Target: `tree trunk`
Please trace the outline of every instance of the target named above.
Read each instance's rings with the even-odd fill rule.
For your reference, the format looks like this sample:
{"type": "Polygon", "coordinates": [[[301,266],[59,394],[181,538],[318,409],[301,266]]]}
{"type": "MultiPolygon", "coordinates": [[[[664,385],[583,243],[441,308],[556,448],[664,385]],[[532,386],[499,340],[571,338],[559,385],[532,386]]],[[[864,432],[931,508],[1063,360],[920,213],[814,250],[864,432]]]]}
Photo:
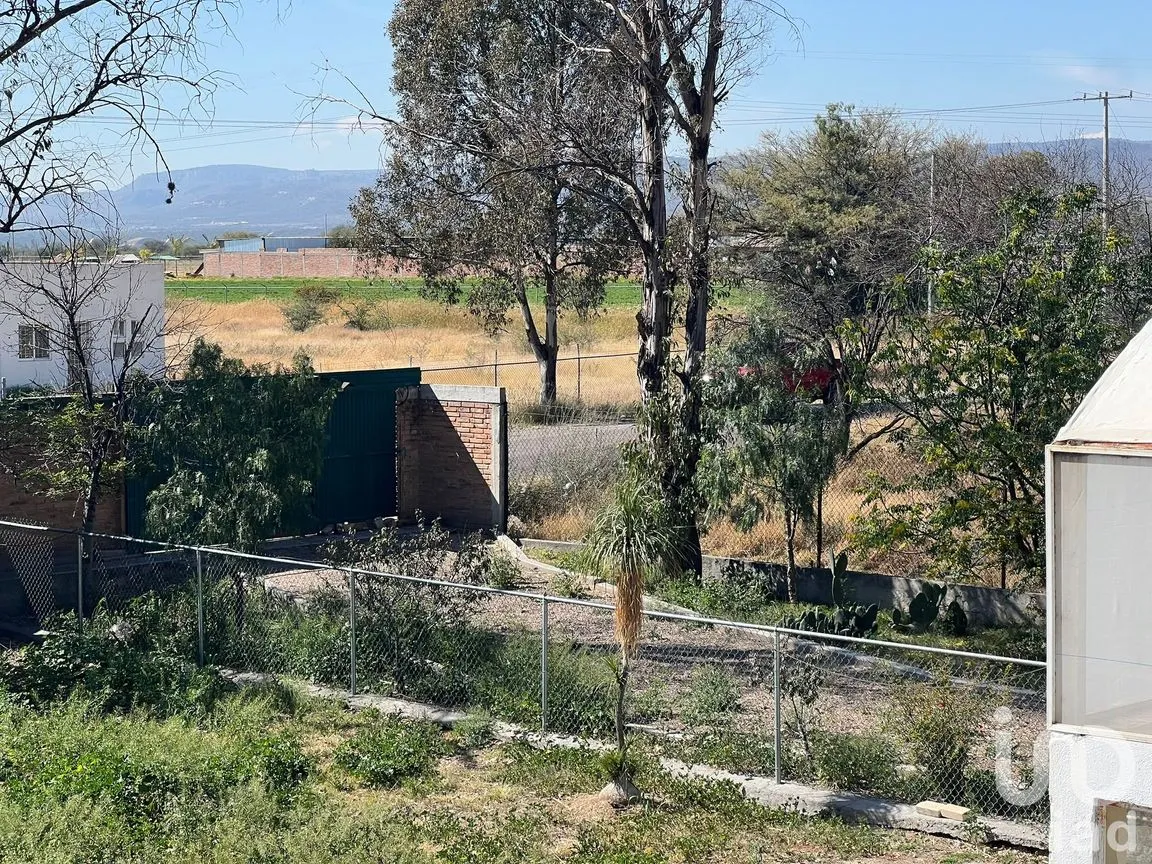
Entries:
{"type": "Polygon", "coordinates": [[[637,373],[644,401],[648,401],[662,393],[667,371],[671,324],[672,287],[669,282],[665,259],[668,225],[666,191],[664,100],[663,83],[665,76],[660,38],[655,12],[656,0],[647,0],[639,15],[643,71],[639,75],[639,119],[641,146],[640,157],[644,195],[641,227],[643,256],[643,301],[638,317],[638,342],[637,373]]]}
{"type": "Polygon", "coordinates": [[[620,660],[620,668],[617,678],[618,687],[615,714],[615,724],[616,744],[622,765],[627,753],[625,705],[629,673],[629,660],[626,652],[621,651],[620,660]]]}
{"type": "Polygon", "coordinates": [[[556,295],[555,272],[547,272],[545,276],[545,336],[541,338],[527,295],[527,291],[522,284],[518,291],[517,296],[525,329],[526,340],[538,365],[540,380],[539,403],[544,408],[550,408],[555,404],[557,393],[558,321],[558,299],[556,295]]]}
{"type": "Polygon", "coordinates": [[[786,582],[788,602],[793,603],[797,602],[797,579],[795,553],[796,542],[797,520],[795,514],[786,509],[784,514],[786,531],[787,559],[786,582]]]}

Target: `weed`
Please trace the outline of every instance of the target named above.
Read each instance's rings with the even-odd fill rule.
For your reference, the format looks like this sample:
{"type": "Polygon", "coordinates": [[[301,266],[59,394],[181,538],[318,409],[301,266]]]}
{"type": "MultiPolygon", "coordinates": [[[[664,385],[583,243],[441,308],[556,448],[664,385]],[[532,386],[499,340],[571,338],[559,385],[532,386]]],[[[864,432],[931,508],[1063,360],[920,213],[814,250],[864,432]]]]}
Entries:
{"type": "Polygon", "coordinates": [[[692,725],[705,725],[716,722],[721,716],[735,712],[739,709],[740,688],[732,671],[720,666],[708,665],[696,667],[692,671],[688,690],[683,708],[685,720],[692,725]]]}
{"type": "Polygon", "coordinates": [[[474,712],[467,715],[456,723],[453,728],[454,736],[462,748],[468,751],[480,750],[495,741],[495,722],[491,716],[483,712],[474,712]]]}
{"type": "Polygon", "coordinates": [[[552,590],[557,596],[577,599],[589,597],[588,593],[584,587],[584,577],[570,570],[563,570],[554,576],[552,584],[552,590]]]}
{"type": "Polygon", "coordinates": [[[495,550],[491,555],[488,562],[487,579],[487,584],[496,588],[510,590],[518,587],[522,574],[516,561],[508,554],[500,550],[495,550]]]}
{"type": "Polygon", "coordinates": [[[775,752],[771,737],[759,735],[755,733],[720,729],[700,732],[668,748],[670,755],[690,764],[705,764],[738,774],[766,776],[773,775],[775,768],[775,752]]]}
{"type": "Polygon", "coordinates": [[[425,777],[431,774],[438,758],[447,751],[439,729],[431,724],[404,720],[391,715],[383,717],[373,726],[362,729],[338,748],[335,755],[336,764],[370,786],[395,787],[405,780],[425,777]]]}
{"type": "Polygon", "coordinates": [[[604,784],[599,754],[584,748],[568,748],[556,747],[541,749],[522,743],[512,743],[501,748],[498,778],[503,782],[517,784],[549,796],[567,795],[593,791],[604,784]]]}

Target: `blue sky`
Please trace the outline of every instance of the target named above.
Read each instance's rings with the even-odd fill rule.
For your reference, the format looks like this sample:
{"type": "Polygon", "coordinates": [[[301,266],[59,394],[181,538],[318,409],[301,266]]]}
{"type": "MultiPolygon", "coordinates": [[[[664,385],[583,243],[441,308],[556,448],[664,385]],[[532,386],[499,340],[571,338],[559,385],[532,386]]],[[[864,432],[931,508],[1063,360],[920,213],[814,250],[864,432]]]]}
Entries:
{"type": "MultiPolygon", "coordinates": [[[[972,131],[992,141],[1033,140],[1099,134],[1100,103],[1073,102],[999,109],[982,107],[1071,99],[1086,90],[1144,91],[1145,98],[1113,103],[1113,136],[1152,139],[1152,50],[1146,39],[1152,28],[1152,5],[1145,0],[1114,0],[1108,4],[1067,0],[828,0],[786,5],[799,20],[799,39],[785,27],[778,27],[765,66],[733,97],[716,146],[723,151],[750,145],[764,128],[799,129],[828,101],[899,108],[918,120],[934,118],[941,128],[972,131]],[[982,109],[935,114],[940,109],[982,109]]],[[[208,64],[231,74],[238,87],[225,86],[216,94],[214,127],[164,127],[158,132],[172,168],[218,163],[253,163],[288,168],[370,168],[379,163],[378,138],[331,125],[312,131],[283,126],[304,116],[303,96],[321,91],[318,69],[327,62],[347,73],[385,109],[392,56],[385,31],[392,4],[386,0],[296,0],[278,15],[275,0],[243,4],[229,35],[216,34],[206,50],[208,64]]],[[[346,118],[350,112],[328,105],[317,116],[332,121],[346,118]]],[[[138,174],[152,169],[151,159],[136,158],[132,169],[138,174]]]]}

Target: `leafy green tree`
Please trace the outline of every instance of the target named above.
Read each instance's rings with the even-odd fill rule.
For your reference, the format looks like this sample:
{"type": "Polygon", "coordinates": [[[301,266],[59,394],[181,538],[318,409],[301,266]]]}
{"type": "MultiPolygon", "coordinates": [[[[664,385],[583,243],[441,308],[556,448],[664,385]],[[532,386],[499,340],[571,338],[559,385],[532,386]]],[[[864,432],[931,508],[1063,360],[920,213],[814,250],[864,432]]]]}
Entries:
{"type": "Polygon", "coordinates": [[[924,128],[907,124],[884,112],[856,113],[851,106],[830,105],[808,132],[788,138],[767,134],[760,146],[738,156],[722,175],[724,225],[731,238],[731,275],[762,294],[779,313],[780,327],[842,374],[836,394],[843,397],[845,422],[852,421],[876,356],[908,297],[917,297],[910,284],[924,283],[918,250],[928,240],[926,212],[929,135],[924,128]]]}
{"type": "Polygon", "coordinates": [[[773,316],[757,309],[745,334],[712,359],[713,368],[706,405],[706,444],[699,481],[714,512],[730,516],[745,531],[778,514],[783,521],[787,556],[786,582],[789,600],[797,600],[796,551],[799,529],[817,525],[819,501],[831,479],[845,444],[845,428],[838,403],[815,405],[810,395],[787,383],[801,357],[789,356],[781,346],[781,334],[773,316]]]}
{"type": "Polygon", "coordinates": [[[155,475],[165,479],[146,497],[146,523],[152,536],[174,542],[208,545],[220,544],[249,552],[280,529],[291,526],[308,514],[312,493],[322,465],[325,429],[336,390],[315,376],[308,358],[298,354],[291,367],[246,366],[241,360],[226,357],[219,346],[200,341],[194,346],[183,379],[153,391],[143,410],[148,420],[141,442],[155,475]]]}
{"type": "Polygon", "coordinates": [[[971,253],[934,248],[927,251],[927,265],[934,274],[942,312],[937,317],[907,316],[882,353],[885,373],[873,393],[911,422],[894,440],[916,456],[923,469],[911,478],[873,477],[868,492],[869,510],[857,527],[857,546],[926,555],[929,574],[949,579],[988,577],[1000,567],[1032,585],[1042,581],[1044,569],[1044,449],[1116,353],[1134,334],[1133,324],[1148,317],[1151,297],[1139,253],[1112,235],[1105,244],[1100,235],[1095,187],[1080,187],[1060,196],[1038,191],[1011,199],[1003,210],[1008,229],[993,250],[971,253]]]}
{"type": "MultiPolygon", "coordinates": [[[[586,72],[580,49],[590,27],[608,27],[609,15],[577,4],[478,2],[444,4],[443,0],[405,0],[397,5],[389,28],[396,55],[393,78],[400,122],[387,131],[391,159],[376,186],[363,190],[352,206],[358,247],[380,260],[399,258],[414,262],[424,277],[425,293],[450,303],[464,299],[463,280],[475,276],[466,297],[470,309],[493,335],[505,328],[508,310],[516,309],[540,371],[540,403],[546,406],[556,401],[560,314],[566,310],[585,316],[602,305],[606,281],[624,272],[628,258],[627,226],[622,213],[627,192],[593,170],[569,163],[562,143],[568,128],[585,129],[603,123],[599,76],[586,72]],[[531,303],[536,295],[543,301],[543,314],[531,303]]],[[[623,120],[615,132],[605,130],[604,141],[615,141],[614,161],[631,164],[630,140],[623,120]]]]}
{"type": "Polygon", "coordinates": [[[356,244],[356,228],[352,225],[342,224],[334,227],[328,231],[327,238],[329,247],[338,248],[353,248],[356,244]]]}

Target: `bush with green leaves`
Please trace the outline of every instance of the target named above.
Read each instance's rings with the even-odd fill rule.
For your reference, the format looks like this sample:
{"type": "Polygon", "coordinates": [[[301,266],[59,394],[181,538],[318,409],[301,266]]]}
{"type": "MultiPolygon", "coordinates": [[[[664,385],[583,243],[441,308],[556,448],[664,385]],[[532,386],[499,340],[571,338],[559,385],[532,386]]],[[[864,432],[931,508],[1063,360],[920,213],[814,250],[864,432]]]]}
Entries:
{"type": "Polygon", "coordinates": [[[987,712],[988,703],[975,688],[952,680],[947,670],[940,670],[932,682],[910,682],[899,685],[893,691],[893,711],[889,718],[890,733],[906,743],[911,757],[923,770],[930,783],[932,796],[939,800],[963,802],[967,799],[966,775],[970,766],[971,751],[980,739],[980,728],[987,712]]]}
{"type": "Polygon", "coordinates": [[[708,725],[716,723],[723,717],[739,710],[740,694],[739,684],[731,671],[725,667],[713,665],[695,667],[691,674],[682,712],[687,723],[694,725],[708,725]]]}
{"type": "MultiPolygon", "coordinates": [[[[613,728],[616,682],[609,661],[569,645],[553,641],[548,649],[548,727],[550,731],[591,736],[602,735],[613,728]]],[[[498,650],[476,667],[473,692],[473,700],[494,715],[531,728],[539,727],[541,716],[539,683],[540,677],[540,639],[529,636],[516,636],[508,639],[498,650]]]]}
{"type": "Polygon", "coordinates": [[[306,283],[295,288],[293,299],[282,307],[282,312],[287,323],[292,331],[303,332],[322,322],[328,308],[340,299],[340,290],[330,286],[319,284],[306,283]]]}
{"type": "Polygon", "coordinates": [[[429,723],[402,719],[393,715],[384,715],[374,724],[359,731],[339,747],[335,754],[335,763],[360,780],[370,785],[388,788],[397,786],[406,780],[426,777],[432,773],[437,760],[448,751],[439,728],[429,723]]]}
{"type": "Polygon", "coordinates": [[[358,671],[363,688],[453,706],[469,701],[471,669],[494,650],[495,637],[472,627],[473,618],[485,601],[484,595],[452,587],[452,582],[471,586],[488,582],[493,557],[490,546],[481,535],[469,535],[454,541],[438,522],[420,523],[415,533],[401,533],[394,528],[383,528],[364,541],[346,537],[326,546],[321,553],[332,563],[380,573],[404,576],[407,580],[361,574],[355,578],[358,626],[363,636],[358,642],[358,671]]]}
{"type": "Polygon", "coordinates": [[[833,789],[886,796],[898,795],[899,780],[896,769],[899,754],[893,742],[884,736],[819,731],[812,736],[812,745],[816,778],[819,782],[833,789]]]}
{"type": "Polygon", "coordinates": [[[231,687],[213,668],[198,669],[189,654],[180,654],[163,641],[168,628],[162,624],[154,596],[139,599],[123,614],[113,615],[102,606],[86,621],[82,632],[72,614],[61,616],[49,623],[49,631],[42,643],[25,646],[0,658],[0,686],[13,701],[41,709],[79,694],[103,711],[144,711],[159,716],[204,716],[231,687]]]}

